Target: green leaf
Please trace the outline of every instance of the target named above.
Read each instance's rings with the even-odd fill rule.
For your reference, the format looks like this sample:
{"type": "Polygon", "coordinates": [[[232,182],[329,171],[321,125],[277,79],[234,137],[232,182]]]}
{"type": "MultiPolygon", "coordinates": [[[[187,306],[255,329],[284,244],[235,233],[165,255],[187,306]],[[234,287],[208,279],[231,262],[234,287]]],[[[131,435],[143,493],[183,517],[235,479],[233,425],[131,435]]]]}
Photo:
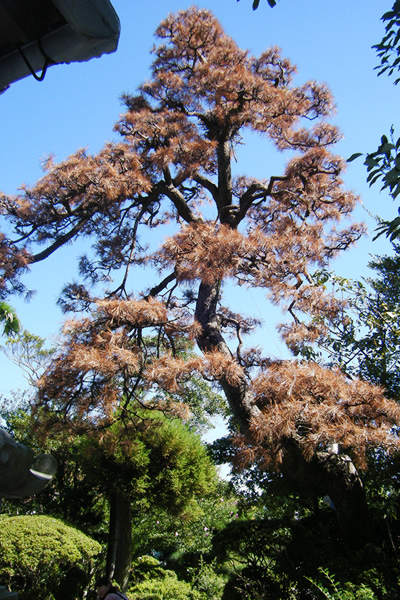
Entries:
{"type": "Polygon", "coordinates": [[[364,162],[364,163],[368,168],[369,169],[376,167],[379,167],[379,160],[374,160],[376,159],[372,158],[372,155],[368,155],[364,162]]]}
{"type": "Polygon", "coordinates": [[[360,157],[361,155],[362,157],[362,153],[358,152],[353,154],[347,159],[347,162],[351,162],[360,157]]]}
{"type": "Polygon", "coordinates": [[[389,153],[391,150],[395,149],[395,147],[392,143],[387,142],[381,146],[380,149],[381,152],[387,154],[385,153],[389,153]]]}
{"type": "Polygon", "coordinates": [[[370,187],[371,186],[379,180],[381,176],[381,173],[379,173],[373,177],[369,182],[370,187]]]}

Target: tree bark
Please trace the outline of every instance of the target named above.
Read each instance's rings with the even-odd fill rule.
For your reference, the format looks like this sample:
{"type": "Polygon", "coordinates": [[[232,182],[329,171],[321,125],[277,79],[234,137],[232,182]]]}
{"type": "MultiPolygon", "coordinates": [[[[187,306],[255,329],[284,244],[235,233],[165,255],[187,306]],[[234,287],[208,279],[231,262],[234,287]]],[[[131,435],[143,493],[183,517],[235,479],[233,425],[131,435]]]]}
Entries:
{"type": "Polygon", "coordinates": [[[132,562],[132,530],[131,507],[130,498],[122,494],[115,492],[110,499],[110,510],[109,537],[107,550],[106,569],[106,575],[110,578],[114,578],[117,582],[123,592],[126,591],[132,562]]]}
{"type": "MultiPolygon", "coordinates": [[[[199,289],[195,315],[196,319],[201,326],[201,331],[197,338],[197,344],[202,352],[209,352],[213,350],[217,350],[224,354],[231,355],[230,349],[221,333],[217,310],[220,293],[220,282],[212,284],[207,284],[201,283],[199,289]]],[[[249,391],[247,382],[244,375],[239,385],[234,386],[225,379],[219,380],[234,415],[234,416],[242,430],[247,431],[251,419],[257,416],[260,412],[258,408],[253,402],[253,396],[249,391]]]]}
{"type": "Polygon", "coordinates": [[[289,440],[285,446],[285,451],[281,469],[282,473],[304,489],[312,489],[319,497],[329,496],[333,504],[342,537],[346,540],[346,544],[352,547],[359,547],[372,538],[371,524],[365,490],[362,482],[354,465],[349,456],[339,454],[331,454],[327,452],[318,452],[307,462],[294,440],[289,440]]]}

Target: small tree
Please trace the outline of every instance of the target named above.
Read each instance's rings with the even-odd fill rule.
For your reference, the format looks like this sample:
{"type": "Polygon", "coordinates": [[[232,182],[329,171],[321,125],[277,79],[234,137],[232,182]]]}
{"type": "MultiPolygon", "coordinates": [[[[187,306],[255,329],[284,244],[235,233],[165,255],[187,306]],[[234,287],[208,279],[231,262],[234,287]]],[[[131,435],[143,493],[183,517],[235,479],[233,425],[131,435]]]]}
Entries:
{"type": "MultiPolygon", "coordinates": [[[[146,403],[144,393],[137,388],[137,380],[132,383],[139,403],[130,402],[128,394],[124,399],[125,415],[108,415],[106,427],[88,419],[74,426],[73,432],[79,431],[79,437],[69,435],[56,412],[49,413],[43,420],[41,430],[48,428],[50,420],[53,433],[53,438],[40,441],[30,418],[31,409],[27,401],[17,400],[10,405],[5,401],[0,413],[8,430],[18,434],[18,438],[36,446],[45,444],[58,460],[59,466],[54,483],[45,496],[25,502],[25,510],[44,510],[73,522],[102,542],[105,538],[101,520],[109,521],[109,531],[106,569],[110,576],[114,575],[124,587],[127,583],[132,551],[132,510],[139,516],[152,507],[167,511],[171,515],[189,519],[202,509],[197,508],[197,497],[212,492],[216,481],[216,474],[204,447],[195,431],[207,428],[210,416],[224,409],[222,398],[202,379],[191,377],[182,387],[181,393],[190,409],[184,409],[189,414],[185,425],[178,419],[166,419],[160,411],[150,410],[154,403],[146,403]]],[[[25,331],[15,339],[9,341],[5,350],[10,359],[23,369],[32,385],[36,386],[42,370],[48,365],[55,351],[45,349],[43,339],[25,331]]],[[[191,354],[190,346],[182,339],[181,353],[191,354]]]]}

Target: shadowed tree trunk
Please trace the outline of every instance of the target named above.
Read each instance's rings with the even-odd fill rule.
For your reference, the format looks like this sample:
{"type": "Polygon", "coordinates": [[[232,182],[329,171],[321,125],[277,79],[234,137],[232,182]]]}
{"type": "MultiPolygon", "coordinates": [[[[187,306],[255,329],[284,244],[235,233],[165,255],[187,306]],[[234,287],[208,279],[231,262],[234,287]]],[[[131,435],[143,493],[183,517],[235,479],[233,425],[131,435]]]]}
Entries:
{"type": "Polygon", "coordinates": [[[122,591],[126,590],[128,582],[132,556],[132,536],[131,507],[130,498],[115,491],[110,498],[110,510],[109,539],[106,564],[106,572],[107,576],[116,580],[122,591]]]}
{"type": "Polygon", "coordinates": [[[354,465],[350,458],[346,455],[331,454],[327,452],[318,452],[307,462],[293,440],[287,440],[281,469],[282,473],[304,489],[312,490],[320,497],[329,496],[333,503],[341,533],[347,544],[353,547],[362,546],[373,535],[364,486],[354,465]]]}

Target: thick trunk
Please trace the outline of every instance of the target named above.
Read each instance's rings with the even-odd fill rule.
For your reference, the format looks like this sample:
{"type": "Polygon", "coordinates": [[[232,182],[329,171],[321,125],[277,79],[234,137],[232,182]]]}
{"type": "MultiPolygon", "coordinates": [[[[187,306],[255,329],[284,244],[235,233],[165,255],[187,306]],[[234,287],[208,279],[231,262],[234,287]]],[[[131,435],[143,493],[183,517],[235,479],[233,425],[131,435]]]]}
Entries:
{"type": "MultiPolygon", "coordinates": [[[[219,283],[208,285],[202,283],[199,290],[195,318],[202,327],[200,335],[197,338],[198,345],[202,352],[208,352],[213,350],[217,350],[225,354],[231,355],[230,350],[221,333],[217,314],[217,310],[219,299],[220,287],[219,283]]],[[[241,382],[233,387],[226,379],[219,380],[226,396],[228,402],[241,429],[246,430],[251,419],[259,414],[259,410],[252,401],[253,397],[248,388],[248,383],[243,375],[241,382]]]]}
{"type": "Polygon", "coordinates": [[[231,161],[231,142],[225,132],[218,140],[217,149],[218,171],[218,196],[217,201],[218,209],[220,210],[227,206],[231,205],[232,199],[232,184],[231,161]]]}
{"type": "Polygon", "coordinates": [[[109,535],[106,564],[106,575],[116,580],[122,591],[126,590],[128,583],[132,559],[132,535],[131,506],[130,499],[122,494],[114,493],[110,499],[110,512],[109,535]]]}
{"type": "Polygon", "coordinates": [[[354,547],[361,546],[370,539],[372,534],[365,490],[361,480],[350,458],[346,455],[331,454],[327,452],[317,452],[310,461],[306,461],[300,450],[292,439],[285,446],[285,451],[281,469],[282,473],[303,488],[312,490],[320,497],[329,496],[333,504],[341,534],[348,544],[354,547]]]}
{"type": "MultiPolygon", "coordinates": [[[[353,464],[348,457],[340,455],[331,455],[324,452],[316,453],[312,460],[306,462],[295,440],[287,440],[282,467],[282,473],[306,489],[313,490],[320,496],[328,495],[334,504],[339,525],[344,536],[356,544],[362,544],[369,536],[369,522],[367,504],[363,485],[353,464]]],[[[201,283],[199,290],[195,316],[201,327],[201,331],[197,338],[198,347],[204,352],[215,350],[231,354],[229,348],[222,335],[217,312],[220,288],[219,284],[208,285],[201,283]]],[[[244,434],[248,431],[251,421],[261,413],[256,405],[245,376],[243,378],[237,385],[233,385],[223,378],[220,382],[237,423],[244,434]]]]}

